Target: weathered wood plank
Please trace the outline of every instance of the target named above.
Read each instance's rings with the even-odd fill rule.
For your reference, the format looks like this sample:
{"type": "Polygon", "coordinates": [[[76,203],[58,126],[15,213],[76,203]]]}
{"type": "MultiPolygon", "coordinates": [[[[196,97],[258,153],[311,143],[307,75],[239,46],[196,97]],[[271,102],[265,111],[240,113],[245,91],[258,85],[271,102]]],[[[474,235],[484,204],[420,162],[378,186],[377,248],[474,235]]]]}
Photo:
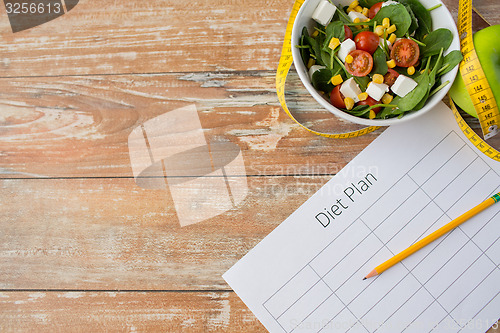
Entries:
{"type": "MultiPolygon", "coordinates": [[[[0,178],[44,176],[49,177],[131,177],[132,171],[127,138],[135,128],[158,116],[184,106],[195,104],[207,142],[213,143],[229,141],[238,145],[242,151],[248,175],[300,174],[335,174],[382,132],[382,130],[357,138],[339,140],[320,137],[309,133],[296,124],[280,109],[275,92],[274,72],[246,72],[242,73],[208,73],[45,78],[0,79],[0,178]]],[[[296,74],[292,73],[287,83],[288,105],[300,121],[316,130],[344,132],[360,127],[335,117],[320,107],[307,93],[296,74]]],[[[490,142],[500,150],[500,137],[490,142]]],[[[478,128],[476,120],[469,122],[478,128]]]]}
{"type": "MultiPolygon", "coordinates": [[[[113,292],[77,291],[24,291],[22,292],[0,292],[0,330],[5,333],[16,332],[84,332],[95,331],[118,332],[251,332],[268,332],[234,292],[113,292]]],[[[497,324],[486,333],[500,333],[497,324]]]]}
{"type": "MultiPolygon", "coordinates": [[[[336,173],[378,135],[380,131],[356,139],[336,140],[319,137],[308,133],[290,120],[280,108],[276,97],[274,71],[262,72],[176,74],[38,78],[0,79],[0,177],[21,177],[35,175],[54,177],[127,177],[132,175],[127,138],[132,130],[151,119],[180,107],[195,104],[207,142],[231,141],[241,147],[248,174],[301,174],[336,173]]],[[[327,131],[337,128],[339,132],[352,130],[358,127],[335,117],[320,107],[308,94],[296,75],[291,74],[287,86],[289,107],[296,112],[298,118],[312,128],[327,131]]]]}
{"type": "Polygon", "coordinates": [[[232,292],[96,292],[92,291],[72,292],[53,292],[30,291],[26,292],[0,292],[0,331],[5,333],[18,332],[174,332],[267,332],[262,325],[238,297],[232,292]]]}
{"type": "MultiPolygon", "coordinates": [[[[148,190],[139,188],[132,179],[20,179],[0,180],[0,197],[2,201],[2,216],[0,223],[0,289],[34,288],[47,289],[172,289],[176,290],[221,289],[229,288],[221,275],[331,178],[327,176],[307,177],[293,176],[277,177],[248,177],[248,196],[235,208],[203,222],[181,228],[174,207],[174,200],[186,201],[191,198],[173,197],[168,190],[148,190]]],[[[223,199],[215,198],[216,204],[223,199]]]]}
{"type": "Polygon", "coordinates": [[[125,1],[105,0],[99,2],[80,0],[79,4],[65,15],[35,28],[13,34],[4,10],[2,14],[4,19],[0,22],[2,57],[0,63],[0,76],[14,76],[96,74],[211,71],[220,70],[268,70],[276,67],[286,24],[293,3],[285,0],[273,1],[210,1],[182,2],[169,0],[139,1],[125,1]]]}
{"type": "MultiPolygon", "coordinates": [[[[3,18],[0,22],[0,45],[2,52],[0,59],[0,77],[26,76],[107,74],[249,70],[271,70],[276,69],[286,25],[293,2],[288,0],[265,1],[261,0],[231,1],[210,1],[182,2],[169,0],[139,1],[124,1],[104,0],[99,2],[80,0],[79,4],[67,14],[52,21],[25,31],[12,33],[4,10],[1,14],[3,18]]],[[[491,24],[499,24],[498,2],[481,0],[473,3],[491,24]]],[[[457,17],[457,2],[453,0],[445,1],[453,16],[457,17]]]]}

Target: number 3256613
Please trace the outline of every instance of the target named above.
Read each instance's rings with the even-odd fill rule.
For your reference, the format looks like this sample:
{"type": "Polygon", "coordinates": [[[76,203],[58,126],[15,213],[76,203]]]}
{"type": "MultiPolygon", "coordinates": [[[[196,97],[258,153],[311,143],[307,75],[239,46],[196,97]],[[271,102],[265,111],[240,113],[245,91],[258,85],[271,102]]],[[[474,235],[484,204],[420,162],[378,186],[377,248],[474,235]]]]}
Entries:
{"type": "Polygon", "coordinates": [[[52,3],[54,4],[48,3],[47,4],[41,3],[6,3],[6,8],[7,14],[37,14],[52,13],[59,14],[62,10],[61,3],[52,3]]]}

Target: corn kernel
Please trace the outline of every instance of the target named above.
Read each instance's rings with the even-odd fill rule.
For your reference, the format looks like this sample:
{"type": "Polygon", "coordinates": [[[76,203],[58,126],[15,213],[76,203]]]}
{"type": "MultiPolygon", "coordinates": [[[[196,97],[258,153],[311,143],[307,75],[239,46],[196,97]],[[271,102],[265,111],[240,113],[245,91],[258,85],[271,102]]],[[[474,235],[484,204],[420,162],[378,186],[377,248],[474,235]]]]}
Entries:
{"type": "Polygon", "coordinates": [[[360,23],[361,22],[360,18],[356,17],[353,21],[353,23],[360,23]]]}
{"type": "Polygon", "coordinates": [[[391,26],[387,28],[387,33],[390,34],[396,31],[397,29],[395,25],[393,23],[391,26]]]}
{"type": "Polygon", "coordinates": [[[349,97],[345,97],[344,100],[344,104],[345,102],[346,108],[347,110],[351,110],[354,106],[355,103],[353,99],[349,97]]]}
{"type": "Polygon", "coordinates": [[[395,44],[394,43],[396,40],[397,36],[393,33],[392,32],[388,39],[388,40],[391,44],[395,44]]]}
{"type": "Polygon", "coordinates": [[[361,13],[363,9],[362,7],[358,5],[359,6],[357,6],[353,9],[357,12],[360,12],[361,13]]]}
{"type": "Polygon", "coordinates": [[[394,68],[396,65],[395,61],[396,60],[392,59],[391,60],[386,62],[388,67],[390,68],[394,68]]]}
{"type": "Polygon", "coordinates": [[[349,54],[348,54],[345,59],[345,63],[348,63],[349,64],[353,62],[353,57],[349,54]]]}
{"type": "Polygon", "coordinates": [[[315,38],[316,37],[319,35],[319,31],[317,30],[315,30],[311,35],[311,37],[315,38]]]}
{"type": "Polygon", "coordinates": [[[308,61],[307,68],[310,69],[315,63],[315,59],[311,57],[311,59],[310,57],[308,61]]]}
{"type": "Polygon", "coordinates": [[[415,69],[414,66],[411,66],[407,68],[407,71],[408,75],[413,75],[415,73],[415,69]]]}
{"type": "Polygon", "coordinates": [[[369,9],[365,7],[362,9],[362,14],[367,17],[369,16],[369,9]]]}
{"type": "Polygon", "coordinates": [[[349,7],[349,8],[346,9],[346,13],[348,14],[353,11],[353,9],[349,7]]]}
{"type": "Polygon", "coordinates": [[[354,0],[348,7],[352,9],[353,9],[359,5],[359,4],[358,0],[354,0]]]}
{"type": "Polygon", "coordinates": [[[393,96],[387,93],[385,93],[381,99],[381,102],[384,104],[388,104],[392,102],[393,98],[393,96]]]}
{"type": "Polygon", "coordinates": [[[338,85],[342,83],[343,81],[342,76],[340,74],[336,74],[338,75],[332,77],[330,81],[333,85],[338,85]]]}
{"type": "Polygon", "coordinates": [[[384,30],[385,30],[383,26],[381,25],[379,25],[375,27],[375,31],[374,31],[378,36],[382,36],[384,34],[384,30]]]}
{"type": "Polygon", "coordinates": [[[374,74],[373,77],[373,82],[378,84],[383,83],[384,79],[384,76],[380,74],[374,74]]]}
{"type": "Polygon", "coordinates": [[[373,119],[377,116],[376,115],[375,111],[371,110],[369,112],[369,119],[373,119]]]}
{"type": "Polygon", "coordinates": [[[339,45],[340,45],[340,40],[338,38],[332,37],[329,43],[329,48],[333,50],[339,45]]]}
{"type": "Polygon", "coordinates": [[[360,101],[363,101],[367,99],[368,97],[368,93],[364,92],[362,93],[361,93],[357,96],[360,101]]]}
{"type": "Polygon", "coordinates": [[[384,28],[389,28],[390,26],[390,19],[387,17],[382,20],[382,24],[384,28]]]}

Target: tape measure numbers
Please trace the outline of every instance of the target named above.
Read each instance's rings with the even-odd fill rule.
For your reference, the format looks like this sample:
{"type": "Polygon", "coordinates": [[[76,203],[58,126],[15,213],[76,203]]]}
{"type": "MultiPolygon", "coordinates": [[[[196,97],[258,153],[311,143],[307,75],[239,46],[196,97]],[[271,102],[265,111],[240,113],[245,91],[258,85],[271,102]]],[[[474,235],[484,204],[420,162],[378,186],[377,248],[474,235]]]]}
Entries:
{"type": "Polygon", "coordinates": [[[480,151],[487,156],[496,161],[500,161],[500,152],[496,150],[496,149],[492,147],[477,134],[471,128],[466,122],[463,118],[450,97],[449,96],[450,101],[450,105],[453,112],[458,125],[462,131],[472,144],[480,151]]]}
{"type": "Polygon", "coordinates": [[[276,89],[279,101],[283,109],[291,119],[295,121],[299,125],[310,132],[324,137],[341,139],[339,138],[348,138],[357,137],[374,131],[380,127],[374,126],[366,127],[362,129],[344,133],[324,133],[313,130],[307,127],[296,120],[287,107],[285,99],[285,84],[288,73],[293,61],[291,46],[291,35],[294,22],[298,12],[305,0],[296,0],[293,7],[287,24],[283,46],[276,76],[276,89]]]}
{"type": "Polygon", "coordinates": [[[482,129],[484,139],[489,139],[500,132],[500,113],[493,94],[481,66],[474,47],[472,29],[472,0],[459,0],[458,28],[460,39],[461,50],[464,57],[459,68],[467,90],[471,98],[477,113],[482,129]]]}

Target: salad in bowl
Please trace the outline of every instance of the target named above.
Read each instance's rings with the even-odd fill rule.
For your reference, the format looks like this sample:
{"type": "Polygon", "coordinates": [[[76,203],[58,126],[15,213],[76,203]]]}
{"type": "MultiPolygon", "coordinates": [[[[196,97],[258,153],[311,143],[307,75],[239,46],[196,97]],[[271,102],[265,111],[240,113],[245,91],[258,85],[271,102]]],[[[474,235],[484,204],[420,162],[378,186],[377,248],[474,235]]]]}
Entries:
{"type": "Polygon", "coordinates": [[[434,0],[399,0],[395,1],[357,0],[346,2],[339,0],[306,0],[297,15],[292,31],[292,52],[294,63],[300,78],[313,97],[328,110],[341,117],[354,122],[367,125],[388,125],[413,118],[429,110],[442,99],[449,89],[457,73],[459,63],[462,59],[457,29],[451,14],[441,2],[434,0]]]}

